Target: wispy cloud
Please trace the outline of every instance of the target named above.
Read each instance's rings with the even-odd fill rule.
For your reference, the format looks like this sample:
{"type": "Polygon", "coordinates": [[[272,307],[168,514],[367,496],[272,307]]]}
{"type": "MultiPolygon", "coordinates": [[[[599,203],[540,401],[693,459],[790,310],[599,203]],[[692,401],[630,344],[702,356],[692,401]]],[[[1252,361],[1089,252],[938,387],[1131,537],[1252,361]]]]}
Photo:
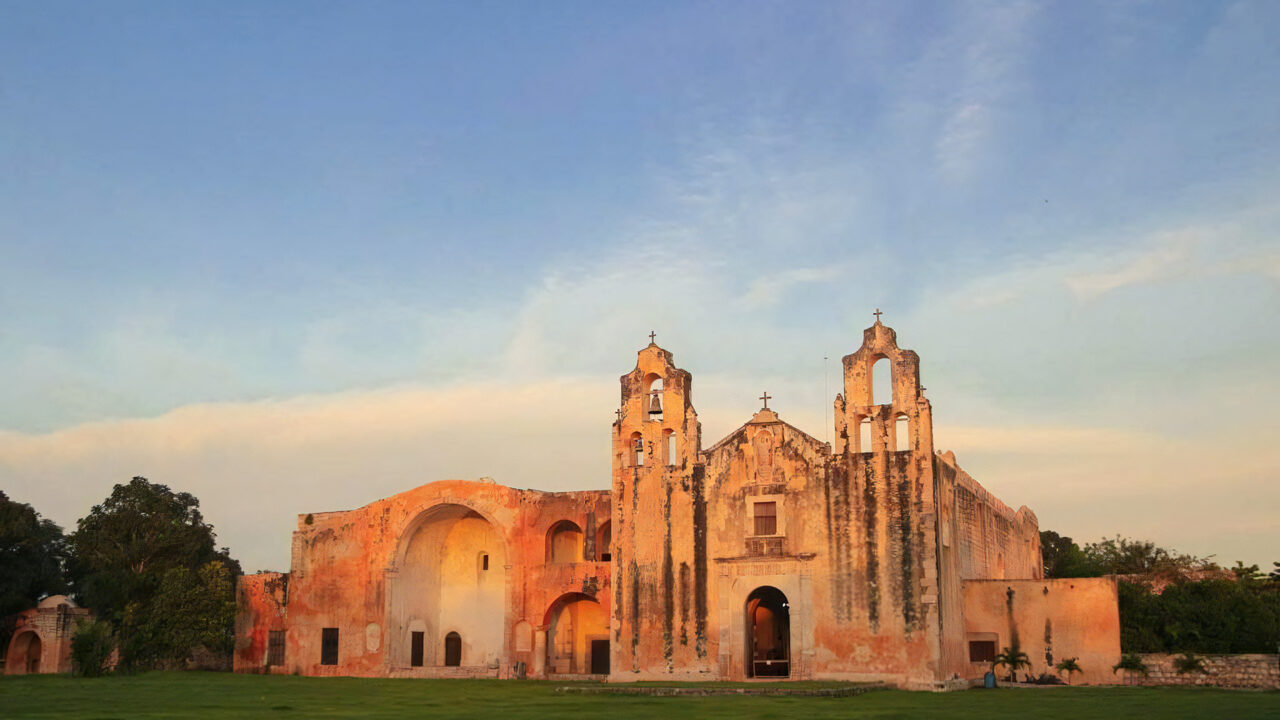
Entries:
{"type": "Polygon", "coordinates": [[[748,304],[757,307],[773,305],[782,299],[786,292],[797,286],[808,284],[833,282],[846,272],[842,266],[833,265],[826,267],[797,268],[770,273],[753,280],[743,299],[748,304]]]}

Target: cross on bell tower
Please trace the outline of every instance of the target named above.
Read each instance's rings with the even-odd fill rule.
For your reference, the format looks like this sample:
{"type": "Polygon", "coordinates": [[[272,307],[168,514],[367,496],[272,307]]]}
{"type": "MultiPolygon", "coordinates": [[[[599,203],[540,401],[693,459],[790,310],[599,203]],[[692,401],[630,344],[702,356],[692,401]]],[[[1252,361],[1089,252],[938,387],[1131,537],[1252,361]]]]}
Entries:
{"type": "Polygon", "coordinates": [[[768,401],[772,397],[765,391],[760,398],[763,403],[763,409],[768,410],[768,401]]]}
{"type": "Polygon", "coordinates": [[[880,323],[880,316],[883,314],[878,307],[875,311],[873,314],[876,318],[876,323],[880,323]]]}

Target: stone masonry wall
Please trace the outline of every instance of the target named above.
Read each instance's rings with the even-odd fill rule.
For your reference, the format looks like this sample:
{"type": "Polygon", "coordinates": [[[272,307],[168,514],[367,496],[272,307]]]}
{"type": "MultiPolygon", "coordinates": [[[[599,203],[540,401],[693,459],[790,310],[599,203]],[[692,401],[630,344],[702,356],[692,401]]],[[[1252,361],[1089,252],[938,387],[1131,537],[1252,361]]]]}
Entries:
{"type": "Polygon", "coordinates": [[[1178,674],[1174,664],[1177,654],[1142,654],[1142,660],[1147,665],[1149,674],[1144,678],[1141,674],[1125,672],[1125,685],[1153,686],[1170,685],[1201,685],[1236,688],[1280,689],[1280,654],[1200,655],[1207,673],[1178,674]]]}

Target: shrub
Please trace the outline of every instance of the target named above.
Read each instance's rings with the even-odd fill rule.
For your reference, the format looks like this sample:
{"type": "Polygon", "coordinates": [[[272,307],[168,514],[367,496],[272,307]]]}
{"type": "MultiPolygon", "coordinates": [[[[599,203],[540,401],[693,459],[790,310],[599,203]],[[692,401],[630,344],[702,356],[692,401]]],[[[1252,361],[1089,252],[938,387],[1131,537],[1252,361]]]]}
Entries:
{"type": "Polygon", "coordinates": [[[107,665],[116,646],[116,640],[111,625],[103,620],[94,620],[80,622],[71,640],[71,655],[75,674],[84,677],[99,677],[107,672],[107,665]]]}
{"type": "Polygon", "coordinates": [[[1203,659],[1191,653],[1186,653],[1175,658],[1174,663],[1175,670],[1180,674],[1188,674],[1192,673],[1209,674],[1204,665],[1203,659]]]}
{"type": "Polygon", "coordinates": [[[1149,674],[1149,669],[1142,660],[1141,656],[1135,653],[1128,653],[1123,655],[1118,663],[1113,666],[1113,673],[1123,670],[1129,672],[1138,673],[1145,677],[1149,674]]]}

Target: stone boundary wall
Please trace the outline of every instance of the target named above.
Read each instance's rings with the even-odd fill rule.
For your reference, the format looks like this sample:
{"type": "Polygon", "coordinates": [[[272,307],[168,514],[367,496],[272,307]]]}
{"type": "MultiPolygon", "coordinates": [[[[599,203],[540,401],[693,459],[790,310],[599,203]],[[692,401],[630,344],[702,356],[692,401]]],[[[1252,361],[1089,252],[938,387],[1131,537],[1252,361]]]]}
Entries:
{"type": "Polygon", "coordinates": [[[1180,685],[1202,685],[1235,688],[1280,689],[1280,654],[1198,655],[1203,661],[1207,674],[1196,673],[1180,674],[1175,669],[1174,661],[1180,654],[1142,654],[1141,658],[1148,668],[1149,673],[1147,677],[1125,671],[1125,684],[1141,686],[1180,685]]]}

